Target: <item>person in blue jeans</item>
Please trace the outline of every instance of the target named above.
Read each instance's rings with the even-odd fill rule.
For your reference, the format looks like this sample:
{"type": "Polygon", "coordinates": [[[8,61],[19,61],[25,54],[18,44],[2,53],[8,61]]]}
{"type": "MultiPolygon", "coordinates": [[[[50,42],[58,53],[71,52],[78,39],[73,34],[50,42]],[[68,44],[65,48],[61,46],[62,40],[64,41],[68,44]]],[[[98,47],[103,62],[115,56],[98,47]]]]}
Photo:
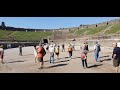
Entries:
{"type": "Polygon", "coordinates": [[[54,53],[52,51],[50,54],[50,63],[54,63],[54,53]]]}
{"type": "Polygon", "coordinates": [[[101,50],[100,46],[96,40],[94,48],[94,57],[96,62],[97,62],[101,61],[99,59],[99,53],[101,50]]]}
{"type": "Polygon", "coordinates": [[[54,52],[55,50],[53,45],[51,45],[49,49],[50,55],[50,63],[54,63],[54,52]]]}

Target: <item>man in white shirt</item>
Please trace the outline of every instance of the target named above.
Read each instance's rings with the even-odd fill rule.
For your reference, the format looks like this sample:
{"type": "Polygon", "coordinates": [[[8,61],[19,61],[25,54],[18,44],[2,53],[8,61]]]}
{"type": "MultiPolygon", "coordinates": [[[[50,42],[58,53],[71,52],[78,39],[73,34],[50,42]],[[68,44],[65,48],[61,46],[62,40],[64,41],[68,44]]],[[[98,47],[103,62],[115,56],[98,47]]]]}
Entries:
{"type": "Polygon", "coordinates": [[[54,63],[54,52],[55,50],[53,45],[50,45],[49,49],[50,55],[50,63],[54,63]]]}

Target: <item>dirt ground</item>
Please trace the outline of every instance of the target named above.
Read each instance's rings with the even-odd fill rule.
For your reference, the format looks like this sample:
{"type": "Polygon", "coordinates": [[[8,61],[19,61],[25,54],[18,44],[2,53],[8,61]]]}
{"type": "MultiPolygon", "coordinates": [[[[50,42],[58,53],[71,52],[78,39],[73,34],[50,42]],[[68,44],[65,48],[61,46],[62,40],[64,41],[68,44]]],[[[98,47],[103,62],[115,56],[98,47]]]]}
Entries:
{"type": "MultiPolygon", "coordinates": [[[[89,68],[84,69],[82,66],[82,62],[80,58],[80,51],[79,49],[81,44],[79,43],[81,42],[75,42],[75,47],[76,51],[73,51],[73,56],[71,60],[69,59],[71,58],[67,58],[68,56],[68,54],[67,49],[66,50],[65,52],[60,52],[60,60],[56,60],[56,55],[55,58],[55,63],[53,64],[49,63],[49,61],[50,55],[48,51],[46,55],[44,58],[44,63],[45,68],[41,70],[38,69],[38,64],[34,62],[33,47],[23,47],[23,56],[19,56],[19,50],[18,48],[14,48],[5,50],[5,54],[4,59],[5,64],[0,64],[0,73],[115,73],[113,65],[111,58],[112,54],[112,49],[113,51],[112,45],[113,41],[100,41],[101,46],[101,50],[102,50],[100,53],[100,60],[102,60],[102,62],[95,62],[94,58],[93,47],[93,42],[88,42],[89,46],[90,53],[89,51],[88,56],[88,60],[87,58],[88,66],[89,68]]],[[[65,43],[66,47],[67,48],[67,43],[66,45],[65,43]]]]}

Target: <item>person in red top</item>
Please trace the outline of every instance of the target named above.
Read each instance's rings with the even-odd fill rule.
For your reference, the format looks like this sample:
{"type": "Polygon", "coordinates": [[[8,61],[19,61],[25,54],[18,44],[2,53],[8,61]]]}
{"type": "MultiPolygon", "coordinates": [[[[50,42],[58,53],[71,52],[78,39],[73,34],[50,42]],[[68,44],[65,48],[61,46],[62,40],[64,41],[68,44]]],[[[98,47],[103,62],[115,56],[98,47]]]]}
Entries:
{"type": "Polygon", "coordinates": [[[42,45],[42,43],[40,46],[36,48],[37,50],[37,57],[38,63],[42,63],[41,64],[39,69],[43,69],[44,65],[43,58],[45,56],[46,52],[42,45]]]}

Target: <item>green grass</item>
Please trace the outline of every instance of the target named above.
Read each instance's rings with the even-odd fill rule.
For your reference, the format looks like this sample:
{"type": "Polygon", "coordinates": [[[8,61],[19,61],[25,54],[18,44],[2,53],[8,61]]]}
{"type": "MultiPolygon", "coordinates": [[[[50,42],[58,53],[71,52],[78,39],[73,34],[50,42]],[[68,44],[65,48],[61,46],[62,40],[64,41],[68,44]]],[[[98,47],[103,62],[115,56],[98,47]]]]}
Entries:
{"type": "Polygon", "coordinates": [[[40,40],[42,38],[47,38],[47,37],[52,35],[52,32],[31,32],[17,31],[10,31],[0,30],[0,39],[5,40],[10,40],[9,36],[13,37],[15,40],[40,40]]]}
{"type": "Polygon", "coordinates": [[[0,30],[0,39],[4,39],[3,40],[7,38],[8,36],[14,32],[15,31],[10,31],[0,30]]]}
{"type": "Polygon", "coordinates": [[[88,30],[89,29],[80,29],[76,31],[75,34],[80,35],[78,34],[83,34],[84,32],[88,30]]]}
{"type": "Polygon", "coordinates": [[[76,31],[74,30],[70,30],[70,33],[74,33],[76,31]]]}
{"type": "Polygon", "coordinates": [[[111,25],[106,26],[108,25],[104,26],[103,26],[95,28],[91,28],[81,29],[76,31],[75,34],[79,35],[80,34],[85,34],[86,33],[88,35],[93,35],[102,31],[103,30],[104,30],[111,25]]]}
{"type": "Polygon", "coordinates": [[[120,31],[120,23],[118,24],[117,24],[111,27],[111,30],[106,31],[105,34],[113,34],[119,31],[120,31]]]}

